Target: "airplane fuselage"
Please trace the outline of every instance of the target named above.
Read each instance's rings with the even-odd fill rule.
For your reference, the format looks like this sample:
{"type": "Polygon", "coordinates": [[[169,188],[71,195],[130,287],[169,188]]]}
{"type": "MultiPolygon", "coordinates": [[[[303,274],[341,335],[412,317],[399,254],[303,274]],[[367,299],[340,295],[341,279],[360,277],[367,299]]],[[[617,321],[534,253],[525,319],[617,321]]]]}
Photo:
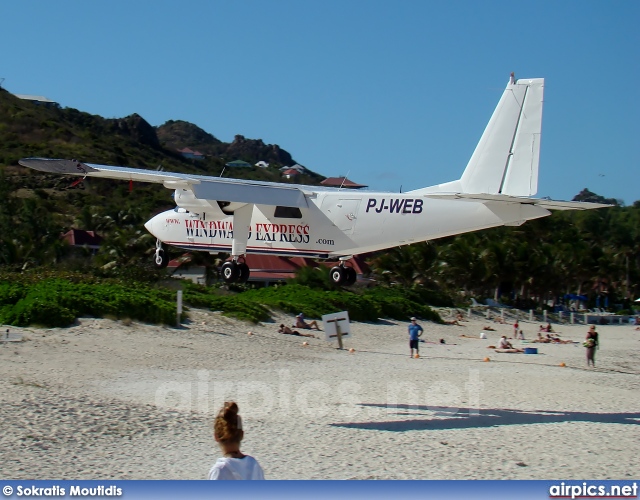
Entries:
{"type": "MultiPolygon", "coordinates": [[[[301,209],[254,204],[246,249],[248,253],[329,258],[344,257],[481,229],[509,224],[518,225],[527,220],[549,215],[548,211],[539,207],[516,204],[511,205],[431,199],[420,195],[346,191],[317,193],[307,198],[308,206],[301,209]]],[[[146,224],[147,229],[162,242],[183,249],[216,252],[231,252],[234,233],[234,215],[224,213],[216,203],[195,212],[181,207],[158,214],[146,224]]]]}

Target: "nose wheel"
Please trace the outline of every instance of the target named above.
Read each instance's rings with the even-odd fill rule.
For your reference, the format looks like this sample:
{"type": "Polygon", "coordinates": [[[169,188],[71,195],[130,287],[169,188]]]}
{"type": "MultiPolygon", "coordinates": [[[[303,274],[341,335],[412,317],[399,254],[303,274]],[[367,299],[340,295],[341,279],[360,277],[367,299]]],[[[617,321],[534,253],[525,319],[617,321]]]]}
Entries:
{"type": "Polygon", "coordinates": [[[342,265],[334,266],[330,271],[330,278],[332,282],[337,285],[344,286],[351,286],[356,283],[357,278],[357,274],[355,270],[351,267],[346,266],[342,265]]]}
{"type": "Polygon", "coordinates": [[[167,254],[166,249],[160,240],[156,240],[156,249],[154,255],[154,266],[158,269],[163,269],[167,267],[169,260],[167,254]]]}
{"type": "Polygon", "coordinates": [[[229,284],[232,283],[245,283],[248,281],[250,274],[250,270],[248,266],[244,261],[240,262],[235,260],[224,262],[221,268],[221,276],[224,282],[229,284]]]}

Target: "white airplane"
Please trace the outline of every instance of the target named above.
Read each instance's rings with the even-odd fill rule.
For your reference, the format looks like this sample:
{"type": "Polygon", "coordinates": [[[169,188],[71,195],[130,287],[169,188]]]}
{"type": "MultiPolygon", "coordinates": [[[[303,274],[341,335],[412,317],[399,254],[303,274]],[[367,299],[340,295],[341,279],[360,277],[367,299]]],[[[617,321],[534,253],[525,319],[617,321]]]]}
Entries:
{"type": "Polygon", "coordinates": [[[243,258],[249,253],[339,259],[341,264],[330,270],[332,282],[348,286],[355,282],[356,272],[344,264],[354,255],[499,226],[518,226],[529,220],[551,215],[549,210],[589,209],[608,206],[594,203],[557,201],[529,198],[537,192],[544,79],[515,79],[513,74],[461,178],[455,181],[403,193],[354,191],[346,189],[254,181],[91,164],[73,160],[30,158],[19,160],[20,165],[47,172],[158,183],[174,191],[175,209],[158,214],[145,224],[148,231],[157,238],[155,260],[156,267],[165,267],[168,261],[164,244],[188,250],[231,253],[231,260],[222,264],[221,273],[225,282],[245,282],[251,273],[243,258]]]}

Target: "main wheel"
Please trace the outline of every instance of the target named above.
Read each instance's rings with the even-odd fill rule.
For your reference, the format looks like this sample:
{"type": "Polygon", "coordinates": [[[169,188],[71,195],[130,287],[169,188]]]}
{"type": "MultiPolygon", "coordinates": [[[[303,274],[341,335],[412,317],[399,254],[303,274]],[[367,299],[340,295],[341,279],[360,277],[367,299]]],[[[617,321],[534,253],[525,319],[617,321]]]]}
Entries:
{"type": "Polygon", "coordinates": [[[357,278],[357,274],[354,268],[350,267],[345,267],[345,272],[346,278],[345,276],[344,286],[351,286],[356,283],[357,278]]]}
{"type": "Polygon", "coordinates": [[[345,268],[341,266],[334,266],[330,271],[330,278],[333,283],[338,285],[342,285],[346,278],[345,268]]]}
{"type": "Polygon", "coordinates": [[[250,270],[247,264],[243,262],[238,264],[239,275],[237,281],[240,283],[245,283],[248,281],[250,274],[250,270]]]}
{"type": "Polygon", "coordinates": [[[154,257],[154,266],[158,269],[162,269],[167,267],[169,260],[167,254],[163,248],[157,248],[154,257]]]}
{"type": "Polygon", "coordinates": [[[223,280],[227,283],[231,283],[236,282],[240,274],[239,266],[236,262],[232,261],[227,261],[222,265],[221,270],[221,275],[223,280]]]}

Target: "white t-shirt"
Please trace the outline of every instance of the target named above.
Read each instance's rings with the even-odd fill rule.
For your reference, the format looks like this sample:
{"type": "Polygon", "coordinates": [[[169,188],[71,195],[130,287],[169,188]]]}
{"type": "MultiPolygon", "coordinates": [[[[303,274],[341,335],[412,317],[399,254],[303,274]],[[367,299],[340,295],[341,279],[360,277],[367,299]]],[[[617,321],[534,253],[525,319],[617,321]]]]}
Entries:
{"type": "Polygon", "coordinates": [[[264,474],[262,469],[256,459],[246,454],[243,458],[234,458],[222,457],[218,459],[209,472],[208,479],[213,480],[264,480],[264,474]]]}
{"type": "Polygon", "coordinates": [[[509,348],[509,344],[506,338],[502,338],[500,339],[499,348],[504,349],[509,348]]]}

